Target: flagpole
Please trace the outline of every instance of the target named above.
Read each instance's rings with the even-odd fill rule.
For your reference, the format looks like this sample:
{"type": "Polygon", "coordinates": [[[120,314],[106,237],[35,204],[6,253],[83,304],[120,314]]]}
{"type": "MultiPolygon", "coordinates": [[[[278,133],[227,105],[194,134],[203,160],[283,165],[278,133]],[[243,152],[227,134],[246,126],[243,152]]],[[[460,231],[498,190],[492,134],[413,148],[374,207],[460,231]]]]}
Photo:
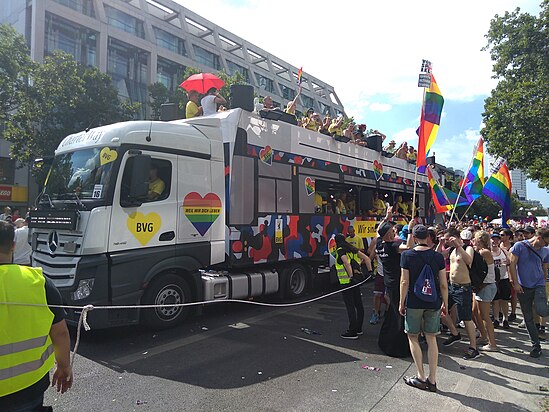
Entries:
{"type": "MultiPolygon", "coordinates": [[[[454,214],[462,192],[464,184],[460,184],[460,188],[456,201],[452,210],[452,213],[450,219],[448,223],[450,224],[452,222],[454,214]]],[[[475,147],[473,155],[471,159],[465,175],[464,179],[466,178],[469,172],[479,147],[480,140],[480,138],[475,147]]]]}
{"type": "Polygon", "coordinates": [[[458,223],[462,223],[461,222],[465,216],[466,216],[468,211],[469,211],[473,204],[476,200],[476,198],[475,198],[468,207],[462,216],[461,219],[459,219],[458,223]]]}

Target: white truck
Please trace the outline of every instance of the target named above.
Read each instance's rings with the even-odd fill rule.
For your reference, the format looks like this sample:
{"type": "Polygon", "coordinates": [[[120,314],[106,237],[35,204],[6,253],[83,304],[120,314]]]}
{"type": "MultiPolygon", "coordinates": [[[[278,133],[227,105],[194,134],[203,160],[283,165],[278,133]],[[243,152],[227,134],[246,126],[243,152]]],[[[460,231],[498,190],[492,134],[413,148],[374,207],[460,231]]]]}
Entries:
{"type": "MultiPolygon", "coordinates": [[[[32,264],[40,267],[59,289],[66,305],[111,305],[168,304],[217,299],[246,298],[278,293],[294,299],[306,292],[319,267],[326,267],[333,245],[329,241],[335,233],[345,233],[351,224],[362,237],[375,235],[375,219],[364,215],[371,208],[373,191],[392,203],[398,195],[412,198],[414,165],[403,160],[381,156],[380,152],[354,144],[336,141],[331,137],[280,121],[266,119],[241,109],[233,109],[213,116],[168,122],[152,121],[129,121],[92,129],[68,136],[60,143],[37,208],[31,215],[32,264]],[[163,190],[155,197],[149,195],[149,188],[155,185],[163,190]],[[149,183],[157,177],[163,184],[149,183]]],[[[90,324],[97,328],[141,322],[159,328],[171,326],[183,320],[189,312],[186,308],[161,307],[157,309],[93,311],[89,317],[90,324]]],[[[417,186],[419,205],[424,211],[431,195],[426,177],[420,174],[417,186]]],[[[69,320],[76,321],[80,312],[69,311],[69,320]]]]}

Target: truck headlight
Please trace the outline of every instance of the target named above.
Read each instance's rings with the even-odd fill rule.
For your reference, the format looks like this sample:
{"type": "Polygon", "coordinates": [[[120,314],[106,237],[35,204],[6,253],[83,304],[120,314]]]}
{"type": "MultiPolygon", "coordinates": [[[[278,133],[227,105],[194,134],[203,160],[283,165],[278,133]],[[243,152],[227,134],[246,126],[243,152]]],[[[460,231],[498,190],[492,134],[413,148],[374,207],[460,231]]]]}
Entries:
{"type": "Polygon", "coordinates": [[[81,300],[86,298],[89,297],[92,291],[94,283],[94,278],[90,279],[86,279],[80,280],[77,288],[76,291],[72,292],[72,297],[73,301],[81,300]]]}

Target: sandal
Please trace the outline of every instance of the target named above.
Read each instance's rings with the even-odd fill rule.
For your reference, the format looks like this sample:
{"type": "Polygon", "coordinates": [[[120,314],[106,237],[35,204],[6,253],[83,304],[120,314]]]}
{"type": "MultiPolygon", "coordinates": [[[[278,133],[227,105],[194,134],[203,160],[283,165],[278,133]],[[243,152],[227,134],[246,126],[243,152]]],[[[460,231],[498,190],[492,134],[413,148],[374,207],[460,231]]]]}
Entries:
{"type": "Polygon", "coordinates": [[[437,392],[437,387],[436,383],[431,383],[428,378],[426,381],[427,387],[427,389],[431,392],[437,392]]]}
{"type": "Polygon", "coordinates": [[[415,376],[409,377],[405,376],[403,379],[406,384],[413,387],[417,388],[421,390],[427,390],[428,388],[428,383],[419,379],[419,378],[415,376]]]}

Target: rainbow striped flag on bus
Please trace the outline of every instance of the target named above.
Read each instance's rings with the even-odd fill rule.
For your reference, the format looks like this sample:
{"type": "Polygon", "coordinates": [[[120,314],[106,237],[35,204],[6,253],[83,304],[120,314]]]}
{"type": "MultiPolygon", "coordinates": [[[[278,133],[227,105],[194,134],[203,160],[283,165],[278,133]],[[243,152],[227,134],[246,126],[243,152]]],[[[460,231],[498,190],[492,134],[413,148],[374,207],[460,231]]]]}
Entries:
{"type": "Polygon", "coordinates": [[[421,117],[419,131],[418,154],[417,153],[416,167],[422,167],[426,166],[426,158],[430,150],[436,139],[440,123],[444,101],[443,97],[432,73],[428,73],[431,77],[431,83],[429,89],[426,91],[422,107],[421,117]]]}
{"type": "Polygon", "coordinates": [[[502,227],[508,227],[508,220],[510,219],[511,211],[511,203],[512,184],[507,164],[505,159],[500,158],[494,165],[493,172],[489,179],[486,182],[483,189],[483,193],[498,203],[502,208],[502,227]]]}

